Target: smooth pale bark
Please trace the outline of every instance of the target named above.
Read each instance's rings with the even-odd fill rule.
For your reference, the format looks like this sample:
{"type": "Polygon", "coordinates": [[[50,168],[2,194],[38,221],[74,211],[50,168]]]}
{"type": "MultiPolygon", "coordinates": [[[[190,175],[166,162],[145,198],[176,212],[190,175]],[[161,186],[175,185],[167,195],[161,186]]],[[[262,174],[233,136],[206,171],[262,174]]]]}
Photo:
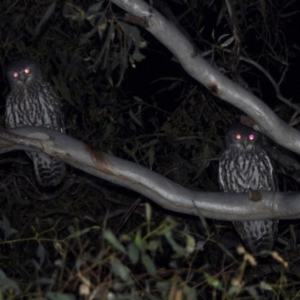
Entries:
{"type": "Polygon", "coordinates": [[[0,132],[0,153],[3,153],[15,150],[31,150],[42,151],[92,175],[133,190],[141,194],[154,201],[161,206],[169,210],[192,215],[200,215],[214,219],[229,220],[276,219],[295,219],[300,217],[300,193],[259,192],[260,201],[254,202],[249,199],[249,194],[245,193],[240,194],[200,192],[193,190],[189,190],[150,170],[137,164],[115,157],[93,149],[84,143],[57,131],[46,128],[38,127],[22,127],[0,132]]]}

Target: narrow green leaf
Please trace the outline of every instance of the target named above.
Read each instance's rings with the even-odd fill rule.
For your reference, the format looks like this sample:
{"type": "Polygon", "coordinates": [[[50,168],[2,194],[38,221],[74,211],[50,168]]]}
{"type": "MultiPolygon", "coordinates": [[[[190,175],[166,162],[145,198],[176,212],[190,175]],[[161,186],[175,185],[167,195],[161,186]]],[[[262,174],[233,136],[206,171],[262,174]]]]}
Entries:
{"type": "Polygon", "coordinates": [[[133,242],[129,244],[128,249],[128,253],[130,261],[134,264],[136,264],[138,262],[139,258],[139,250],[135,243],[134,244],[133,242]]]}
{"type": "Polygon", "coordinates": [[[40,32],[41,28],[49,19],[53,13],[55,9],[56,5],[56,2],[51,2],[53,3],[49,6],[41,20],[37,26],[34,33],[34,36],[37,36],[40,32]]]}
{"type": "Polygon", "coordinates": [[[87,13],[97,13],[101,8],[103,4],[103,1],[101,1],[97,3],[92,5],[88,8],[87,13]]]}
{"type": "Polygon", "coordinates": [[[136,47],[132,55],[132,57],[135,61],[139,62],[146,58],[146,56],[141,53],[138,47],[136,47]]]}
{"type": "Polygon", "coordinates": [[[158,143],[159,140],[158,139],[154,139],[150,141],[149,142],[144,144],[139,147],[141,148],[147,148],[151,146],[153,146],[158,143]]]}
{"type": "Polygon", "coordinates": [[[42,265],[45,260],[45,249],[43,245],[39,243],[36,253],[36,254],[39,259],[39,265],[42,265]]]}
{"type": "Polygon", "coordinates": [[[113,123],[109,123],[106,127],[105,133],[104,134],[102,138],[103,138],[103,141],[110,136],[112,132],[113,132],[115,127],[114,127],[113,123]]]}
{"type": "Polygon", "coordinates": [[[186,246],[185,248],[186,254],[190,254],[194,252],[196,247],[196,242],[194,237],[190,235],[186,234],[185,233],[186,242],[186,246]]]}
{"type": "Polygon", "coordinates": [[[183,292],[186,297],[185,299],[190,300],[196,300],[198,299],[197,295],[197,291],[193,288],[189,287],[190,286],[185,285],[183,291],[183,292]]]}
{"type": "Polygon", "coordinates": [[[173,239],[172,233],[173,232],[169,231],[167,232],[166,232],[165,236],[172,248],[176,253],[179,256],[184,256],[185,252],[185,249],[181,246],[173,239]]]}
{"type": "Polygon", "coordinates": [[[204,273],[204,275],[209,285],[221,291],[223,290],[222,285],[222,284],[219,280],[207,273],[204,273]]]}
{"type": "Polygon", "coordinates": [[[118,250],[125,254],[126,252],[126,250],[124,246],[120,243],[112,232],[112,231],[108,229],[104,231],[103,236],[106,240],[110,243],[118,250]]]}
{"type": "Polygon", "coordinates": [[[151,220],[152,212],[152,208],[150,204],[148,203],[147,202],[145,206],[146,218],[147,222],[150,222],[151,220]]]}
{"type": "MultiPolygon", "coordinates": [[[[104,59],[103,58],[104,54],[105,56],[105,52],[109,52],[110,44],[112,38],[115,32],[115,27],[113,23],[111,23],[108,30],[107,34],[106,39],[103,46],[102,47],[101,51],[97,59],[94,64],[93,68],[95,68],[101,63],[103,64],[104,59]]],[[[82,42],[80,40],[80,46],[82,42]]]]}
{"type": "Polygon", "coordinates": [[[111,267],[114,274],[116,276],[120,278],[124,281],[126,282],[131,281],[130,272],[131,271],[127,268],[129,267],[124,266],[120,260],[116,258],[115,258],[111,260],[111,267]]]}
{"type": "Polygon", "coordinates": [[[134,114],[130,108],[129,113],[129,114],[131,118],[135,123],[141,127],[143,127],[142,123],[140,121],[134,114]]]}
{"type": "Polygon", "coordinates": [[[144,241],[143,241],[140,230],[138,230],[135,236],[135,240],[134,241],[137,246],[139,249],[143,249],[144,245],[144,241]]]}
{"type": "Polygon", "coordinates": [[[7,239],[9,236],[11,232],[11,227],[10,222],[6,216],[4,215],[6,214],[2,214],[2,218],[1,227],[4,232],[5,239],[7,239]]]}
{"type": "Polygon", "coordinates": [[[149,273],[150,274],[154,276],[157,272],[156,267],[153,261],[149,255],[145,254],[143,254],[141,258],[142,260],[142,262],[145,267],[149,273]]]}
{"type": "Polygon", "coordinates": [[[3,270],[0,268],[0,279],[3,279],[7,277],[3,270]]]}
{"type": "Polygon", "coordinates": [[[98,226],[91,226],[93,227],[86,228],[80,231],[76,231],[70,234],[67,238],[68,239],[76,238],[81,236],[87,233],[92,230],[98,230],[101,228],[98,226]]]}

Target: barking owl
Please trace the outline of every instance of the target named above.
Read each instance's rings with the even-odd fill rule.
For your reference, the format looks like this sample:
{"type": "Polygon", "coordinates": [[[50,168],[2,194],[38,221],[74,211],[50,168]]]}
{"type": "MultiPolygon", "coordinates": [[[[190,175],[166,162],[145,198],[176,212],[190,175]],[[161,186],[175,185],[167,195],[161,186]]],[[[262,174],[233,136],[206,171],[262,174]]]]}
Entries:
{"type": "MultiPolygon", "coordinates": [[[[237,124],[230,127],[225,138],[226,149],[219,162],[219,183],[220,189],[224,192],[245,192],[249,190],[257,190],[274,191],[278,190],[276,173],[271,160],[266,152],[262,148],[262,135],[250,128],[237,124]]],[[[272,250],[276,240],[278,220],[255,220],[251,221],[237,221],[233,223],[242,240],[253,254],[259,254],[263,251],[272,250]]]]}
{"type": "MultiPolygon", "coordinates": [[[[39,126],[51,128],[63,132],[65,131],[61,102],[59,97],[52,86],[46,81],[39,66],[36,61],[30,58],[24,58],[14,62],[8,66],[6,74],[9,85],[11,90],[6,99],[5,120],[5,124],[7,128],[27,126],[39,126]]],[[[41,152],[26,152],[33,161],[35,174],[39,184],[43,186],[55,186],[59,184],[65,175],[65,164],[62,162],[41,152]]]]}

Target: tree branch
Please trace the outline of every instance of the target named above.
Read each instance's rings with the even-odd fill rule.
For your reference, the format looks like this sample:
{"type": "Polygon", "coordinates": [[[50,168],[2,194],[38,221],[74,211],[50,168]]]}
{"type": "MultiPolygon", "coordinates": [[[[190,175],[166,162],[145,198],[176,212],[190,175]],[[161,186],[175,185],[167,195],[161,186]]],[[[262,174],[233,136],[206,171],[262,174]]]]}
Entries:
{"type": "Polygon", "coordinates": [[[150,170],[137,164],[115,157],[93,149],[84,143],[57,131],[41,127],[21,127],[12,129],[8,131],[0,130],[0,153],[18,150],[42,151],[92,175],[133,190],[141,194],[154,201],[161,206],[172,211],[194,215],[202,214],[205,217],[216,219],[227,220],[292,219],[300,218],[300,193],[289,193],[269,192],[255,191],[255,200],[251,200],[253,193],[216,193],[200,192],[193,190],[189,190],[150,170]],[[40,140],[32,139],[39,136],[40,140]]]}

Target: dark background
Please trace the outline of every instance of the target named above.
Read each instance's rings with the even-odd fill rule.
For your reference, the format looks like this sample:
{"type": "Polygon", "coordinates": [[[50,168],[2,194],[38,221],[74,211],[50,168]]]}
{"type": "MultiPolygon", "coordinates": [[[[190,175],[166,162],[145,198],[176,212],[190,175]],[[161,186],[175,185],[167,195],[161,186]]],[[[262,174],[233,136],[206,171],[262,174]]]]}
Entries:
{"type": "MultiPolygon", "coordinates": [[[[29,56],[37,60],[62,100],[67,134],[97,149],[147,167],[188,188],[206,191],[218,191],[217,172],[218,160],[224,149],[224,135],[229,125],[239,122],[244,113],[231,105],[211,95],[206,89],[187,74],[169,51],[142,27],[124,22],[124,11],[108,1],[5,1],[0,2],[0,62],[2,69],[0,76],[0,125],[4,127],[5,100],[9,90],[5,75],[5,68],[12,60],[29,56]]],[[[170,267],[170,259],[178,264],[170,274],[176,277],[181,266],[198,269],[193,286],[201,286],[199,294],[212,299],[210,292],[214,287],[207,274],[224,281],[224,288],[244,270],[244,283],[256,285],[264,277],[251,277],[245,265],[247,260],[230,250],[238,245],[238,239],[229,222],[205,221],[168,212],[152,203],[153,211],[151,222],[145,224],[145,203],[149,200],[136,193],[111,184],[68,166],[66,177],[59,187],[44,189],[37,184],[30,159],[22,152],[2,154],[0,161],[1,224],[0,261],[6,275],[24,286],[42,276],[50,278],[56,268],[53,262],[61,258],[67,267],[61,270],[59,290],[66,291],[78,286],[77,257],[82,258],[84,268],[92,282],[110,281],[111,256],[95,271],[95,258],[101,247],[101,258],[115,250],[100,238],[105,228],[110,228],[126,247],[141,234],[146,247],[139,247],[140,255],[153,255],[160,271],[170,267]],[[152,226],[170,226],[165,214],[171,214],[178,224],[171,227],[177,242],[183,242],[186,232],[196,238],[198,253],[190,262],[186,256],[174,256],[168,238],[162,233],[144,239],[143,234],[152,226]],[[89,230],[75,240],[68,238],[69,234],[92,226],[100,227],[100,231],[89,230]],[[160,250],[152,251],[149,240],[159,243],[160,250]],[[38,247],[44,247],[44,260],[39,256],[38,247]],[[124,239],[123,233],[128,233],[128,240],[124,239]],[[73,286],[66,286],[69,281],[73,286]]],[[[299,1],[231,1],[237,23],[230,17],[224,1],[153,1],[155,7],[181,30],[195,46],[195,52],[210,53],[204,57],[217,69],[238,84],[246,84],[247,88],[273,109],[280,118],[298,129],[298,114],[294,108],[278,99],[275,90],[266,75],[257,69],[253,63],[259,64],[278,82],[289,65],[280,87],[281,94],[295,104],[299,104],[299,54],[300,46],[299,1]],[[226,47],[221,46],[233,33],[233,28],[237,29],[241,38],[240,56],[252,60],[253,64],[236,60],[236,73],[233,72],[236,39],[226,47]]],[[[298,191],[299,169],[298,155],[267,141],[266,148],[275,161],[281,191],[298,191]],[[292,165],[287,162],[286,156],[294,161],[292,165]]],[[[297,240],[299,235],[298,224],[298,220],[280,222],[279,237],[286,242],[275,248],[294,266],[298,266],[297,240]]],[[[136,272],[145,272],[144,263],[136,264],[127,261],[129,267],[136,272]]],[[[288,275],[295,280],[295,290],[300,277],[297,272],[288,275]]],[[[276,283],[280,281],[271,271],[268,278],[276,283]]],[[[143,275],[141,280],[134,278],[144,287],[143,275]]],[[[127,258],[118,254],[122,263],[127,258]]],[[[162,278],[169,275],[161,272],[162,278]]]]}

